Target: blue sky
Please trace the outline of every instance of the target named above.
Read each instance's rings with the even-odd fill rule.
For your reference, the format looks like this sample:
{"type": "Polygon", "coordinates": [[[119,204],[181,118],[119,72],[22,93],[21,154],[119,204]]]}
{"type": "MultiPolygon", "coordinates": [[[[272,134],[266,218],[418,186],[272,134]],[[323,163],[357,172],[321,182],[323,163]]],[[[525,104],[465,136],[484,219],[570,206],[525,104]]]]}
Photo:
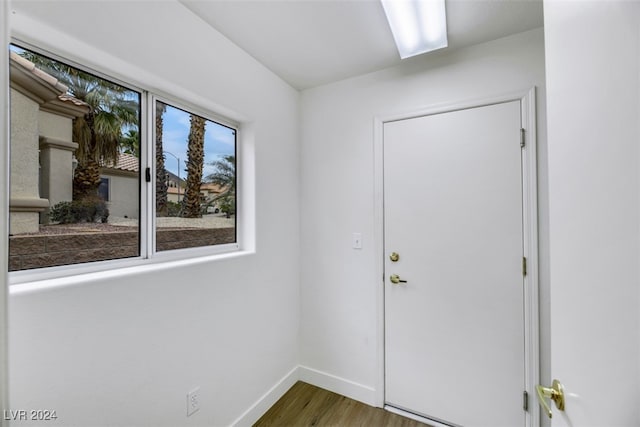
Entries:
{"type": "MultiPolygon", "coordinates": [[[[180,159],[180,171],[179,175],[182,179],[186,179],[187,142],[190,126],[190,115],[184,111],[168,105],[163,117],[163,149],[165,153],[165,168],[178,176],[178,162],[176,157],[180,159]]],[[[205,127],[205,154],[203,178],[212,173],[215,169],[210,166],[211,162],[225,155],[234,155],[235,149],[235,130],[225,127],[207,119],[205,127]]]]}

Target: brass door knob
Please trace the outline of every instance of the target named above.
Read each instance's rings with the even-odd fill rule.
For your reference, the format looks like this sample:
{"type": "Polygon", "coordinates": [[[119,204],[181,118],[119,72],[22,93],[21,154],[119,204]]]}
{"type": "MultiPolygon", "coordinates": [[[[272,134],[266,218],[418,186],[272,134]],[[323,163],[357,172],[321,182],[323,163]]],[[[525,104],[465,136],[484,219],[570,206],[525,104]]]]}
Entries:
{"type": "Polygon", "coordinates": [[[396,274],[392,274],[390,277],[390,280],[393,284],[406,283],[408,282],[405,280],[401,280],[400,276],[396,274]]]}
{"type": "Polygon", "coordinates": [[[553,400],[558,410],[564,411],[565,407],[565,402],[564,387],[558,380],[554,379],[551,387],[544,387],[540,385],[536,385],[536,390],[538,395],[538,399],[540,404],[549,418],[552,418],[552,413],[551,409],[549,405],[546,401],[546,398],[553,400]]]}

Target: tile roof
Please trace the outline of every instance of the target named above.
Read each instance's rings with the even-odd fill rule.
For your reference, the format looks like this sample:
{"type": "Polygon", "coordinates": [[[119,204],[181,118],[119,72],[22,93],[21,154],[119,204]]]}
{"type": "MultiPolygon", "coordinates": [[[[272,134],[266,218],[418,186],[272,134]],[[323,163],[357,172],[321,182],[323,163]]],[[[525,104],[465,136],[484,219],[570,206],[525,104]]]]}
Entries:
{"type": "Polygon", "coordinates": [[[200,189],[202,191],[206,191],[210,193],[220,193],[225,189],[220,186],[216,184],[210,183],[202,183],[200,189]]]}
{"type": "Polygon", "coordinates": [[[19,66],[50,86],[59,92],[66,93],[69,87],[58,81],[58,79],[42,70],[36,67],[36,65],[32,62],[12,51],[10,53],[10,61],[19,66]]]}
{"type": "Polygon", "coordinates": [[[75,105],[80,106],[89,106],[89,104],[75,97],[65,93],[60,95],[59,94],[58,98],[60,101],[72,103],[75,105]]]}
{"type": "Polygon", "coordinates": [[[139,160],[136,156],[129,154],[121,153],[115,165],[112,162],[108,163],[103,163],[103,167],[107,168],[127,171],[138,172],[139,170],[139,160]]]}
{"type": "Polygon", "coordinates": [[[46,85],[52,90],[58,93],[57,97],[60,101],[82,107],[89,107],[89,104],[67,93],[68,87],[53,76],[39,68],[32,62],[16,53],[17,52],[10,51],[10,59],[11,63],[28,74],[29,74],[35,79],[46,85]]]}

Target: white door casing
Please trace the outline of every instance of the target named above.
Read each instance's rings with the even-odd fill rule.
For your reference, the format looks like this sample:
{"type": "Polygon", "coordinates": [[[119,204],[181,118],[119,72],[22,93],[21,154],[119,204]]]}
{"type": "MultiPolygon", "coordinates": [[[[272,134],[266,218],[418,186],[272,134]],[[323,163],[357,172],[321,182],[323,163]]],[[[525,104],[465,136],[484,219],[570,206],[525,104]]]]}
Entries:
{"type": "MultiPolygon", "coordinates": [[[[0,145],[0,163],[3,171],[0,175],[0,221],[5,225],[0,236],[2,248],[0,252],[0,298],[0,413],[4,414],[9,410],[8,403],[8,365],[7,361],[8,357],[7,319],[8,295],[8,236],[9,178],[8,173],[9,153],[9,55],[7,47],[9,42],[10,1],[1,1],[0,6],[0,43],[5,46],[0,63],[0,84],[3,88],[0,92],[0,102],[2,106],[0,110],[0,137],[2,141],[0,145]]],[[[0,419],[0,426],[7,425],[6,421],[0,419]]]]}
{"type": "MultiPolygon", "coordinates": [[[[446,194],[438,194],[438,185],[434,185],[438,175],[427,173],[429,182],[416,184],[413,188],[406,188],[410,200],[412,194],[418,194],[422,188],[435,189],[435,193],[428,193],[432,197],[446,202],[450,209],[440,213],[444,216],[441,224],[446,224],[446,217],[452,217],[450,223],[454,223],[453,215],[463,219],[459,226],[444,229],[440,226],[434,226],[426,234],[437,240],[436,235],[449,236],[449,239],[440,239],[441,243],[427,249],[428,258],[434,258],[434,265],[444,268],[434,269],[432,265],[426,269],[437,277],[445,271],[464,271],[466,265],[471,269],[462,274],[467,276],[464,281],[467,287],[464,291],[450,287],[443,288],[445,292],[452,291],[449,297],[464,296],[463,300],[458,299],[453,306],[446,308],[447,303],[443,300],[431,306],[427,313],[416,319],[409,317],[402,319],[409,311],[392,307],[398,302],[393,298],[407,293],[409,304],[415,303],[415,297],[420,294],[420,287],[432,285],[420,283],[420,279],[416,278],[417,270],[424,269],[426,260],[411,260],[411,252],[423,251],[428,242],[422,242],[423,236],[413,239],[413,248],[407,247],[401,255],[401,261],[391,264],[382,243],[384,237],[380,235],[378,250],[380,274],[386,284],[382,285],[379,295],[379,305],[381,338],[385,326],[383,312],[387,310],[388,318],[391,322],[387,327],[392,328],[386,338],[389,352],[386,364],[384,360],[384,345],[379,346],[380,390],[386,389],[386,401],[404,409],[408,409],[448,421],[471,425],[469,420],[478,419],[482,411],[489,413],[496,412],[496,406],[509,401],[509,405],[512,409],[512,416],[524,421],[518,425],[538,425],[538,412],[535,406],[525,413],[522,409],[524,390],[530,394],[529,403],[536,403],[532,399],[538,374],[538,329],[537,306],[537,242],[535,158],[535,144],[534,89],[526,93],[431,109],[410,114],[384,118],[376,120],[376,171],[377,187],[376,192],[378,204],[376,212],[378,225],[381,231],[384,225],[382,203],[387,203],[387,208],[402,214],[392,220],[399,224],[411,223],[412,219],[420,222],[426,211],[418,212],[421,208],[412,207],[406,210],[404,206],[397,206],[398,200],[390,200],[391,192],[383,194],[383,184],[395,186],[411,187],[412,180],[418,181],[420,177],[409,177],[407,174],[411,167],[412,158],[401,160],[399,164],[391,165],[391,157],[384,154],[383,133],[386,123],[391,124],[386,128],[385,139],[392,136],[394,124],[401,120],[405,123],[425,121],[436,123],[441,121],[442,129],[450,129],[453,123],[447,123],[448,118],[463,117],[471,117],[474,113],[473,106],[478,111],[483,111],[508,110],[507,114],[515,125],[507,131],[516,145],[507,151],[512,163],[507,173],[513,178],[512,182],[498,192],[509,191],[516,195],[516,203],[511,203],[508,208],[511,219],[510,234],[518,234],[515,239],[511,238],[509,244],[510,248],[503,250],[503,254],[509,254],[511,266],[508,271],[506,280],[516,281],[515,288],[511,288],[511,299],[516,298],[515,310],[508,310],[503,314],[507,316],[522,316],[522,308],[524,303],[524,319],[525,331],[522,330],[522,320],[515,329],[511,326],[505,328],[514,340],[523,344],[520,348],[516,343],[513,351],[521,353],[516,357],[512,354],[501,358],[499,351],[484,360],[486,369],[490,371],[501,365],[507,370],[511,370],[511,376],[520,372],[525,378],[516,379],[510,387],[515,391],[506,400],[500,391],[501,398],[493,397],[489,400],[473,399],[473,391],[459,390],[455,399],[450,394],[437,401],[436,397],[440,392],[453,393],[452,389],[442,387],[427,400],[434,402],[435,407],[440,408],[440,414],[415,407],[416,402],[410,403],[410,396],[417,394],[417,390],[406,390],[405,394],[398,390],[403,381],[395,377],[398,372],[388,372],[385,384],[385,365],[400,366],[413,363],[407,357],[407,352],[392,350],[416,344],[409,338],[403,338],[404,333],[402,328],[393,330],[395,324],[405,322],[426,322],[435,325],[446,321],[445,325],[452,325],[467,330],[473,328],[474,322],[464,315],[464,311],[473,307],[474,300],[482,297],[483,291],[478,280],[474,281],[474,275],[478,278],[478,271],[473,271],[476,267],[482,268],[481,264],[473,263],[493,251],[481,251],[482,244],[476,246],[459,244],[464,240],[466,234],[482,231],[482,224],[487,218],[482,219],[480,215],[474,215],[478,222],[474,225],[467,220],[469,213],[461,210],[474,209],[473,206],[490,206],[484,213],[490,217],[494,214],[495,204],[486,204],[483,198],[490,195],[481,193],[488,187],[500,186],[500,176],[492,173],[485,174],[481,165],[491,160],[495,153],[490,149],[473,152],[474,148],[467,152],[475,162],[476,171],[492,182],[484,182],[457,197],[446,194]],[[393,183],[382,179],[384,167],[401,169],[400,181],[393,183]],[[392,286],[388,279],[391,273],[397,273],[409,282],[408,285],[392,286]],[[458,411],[453,409],[462,405],[470,409],[471,418],[453,419],[458,411]],[[524,253],[528,261],[528,274],[524,279],[524,292],[522,286],[521,260],[524,253]],[[520,122],[525,129],[525,148],[520,148],[520,122]],[[442,255],[447,252],[444,246],[454,245],[448,253],[456,255],[447,257],[442,255]],[[383,293],[386,289],[390,298],[385,306],[383,293]],[[424,117],[416,120],[404,120],[416,117],[424,117]],[[512,366],[507,369],[505,365],[512,362],[512,366]],[[520,175],[521,167],[523,173],[521,182],[520,175]],[[387,260],[386,271],[383,260],[387,260]],[[455,415],[449,416],[441,416],[448,413],[455,415]],[[523,364],[526,372],[521,369],[523,364]],[[449,403],[453,404],[446,410],[449,403]],[[513,362],[516,358],[520,362],[513,362]],[[389,203],[395,206],[390,208],[389,203]],[[469,304],[465,310],[465,304],[469,304]]],[[[427,350],[432,343],[419,344],[422,360],[427,356],[435,366],[442,365],[444,358],[458,359],[460,367],[482,366],[481,357],[477,351],[463,352],[465,348],[472,349],[474,344],[463,345],[447,357],[446,351],[437,356],[427,350]]],[[[486,321],[485,327],[496,328],[505,320],[495,313],[501,308],[500,301],[487,302],[494,307],[480,316],[486,321]]],[[[468,168],[462,163],[443,166],[438,174],[446,173],[448,179],[457,180],[463,171],[454,168],[468,168]]],[[[446,382],[446,376],[455,376],[455,372],[439,369],[428,373],[430,378],[439,373],[446,375],[438,381],[446,382]]],[[[497,393],[493,387],[505,387],[504,380],[497,380],[497,384],[486,384],[486,393],[489,395],[497,393]]],[[[491,339],[491,333],[480,339],[479,329],[472,333],[469,341],[491,339]]],[[[449,339],[447,345],[453,347],[461,345],[459,341],[449,339]]],[[[441,166],[437,162],[426,167],[432,172],[441,166]]],[[[382,391],[378,396],[378,403],[382,405],[385,401],[385,396],[382,391]]],[[[392,242],[389,234],[387,244],[388,253],[396,242],[392,242]]],[[[471,375],[472,371],[459,373],[458,378],[471,375]]],[[[463,127],[453,125],[453,128],[464,133],[463,127]]],[[[444,162],[457,162],[455,155],[444,162]]],[[[480,125],[489,117],[480,117],[480,125]]],[[[420,161],[414,165],[416,169],[420,169],[420,161]]],[[[478,349],[483,347],[480,342],[476,342],[478,349]]],[[[465,192],[464,185],[457,187],[465,192]]],[[[482,381],[488,381],[489,376],[485,376],[482,381]]],[[[440,339],[447,341],[446,337],[440,336],[440,339]]],[[[442,154],[433,152],[432,156],[442,154]]],[[[453,380],[454,384],[463,382],[453,380]]],[[[456,147],[451,153],[462,147],[456,147]]],[[[490,259],[483,260],[492,263],[490,259]]],[[[415,305],[416,310],[421,305],[415,305]]],[[[491,125],[484,130],[491,129],[491,125]]],[[[477,179],[484,179],[480,175],[477,179]]],[[[438,388],[437,384],[431,386],[438,388]]],[[[431,299],[436,298],[431,294],[431,299]]],[[[423,383],[416,381],[418,385],[423,383]]]]}

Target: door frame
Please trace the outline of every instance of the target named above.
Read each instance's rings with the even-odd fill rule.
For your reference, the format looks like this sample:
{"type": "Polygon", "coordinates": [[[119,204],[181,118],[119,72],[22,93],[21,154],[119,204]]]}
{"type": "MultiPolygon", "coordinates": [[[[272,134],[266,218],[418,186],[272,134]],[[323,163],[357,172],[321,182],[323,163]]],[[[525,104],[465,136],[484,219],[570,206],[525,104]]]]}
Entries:
{"type": "MultiPolygon", "coordinates": [[[[0,61],[0,84],[3,88],[0,92],[0,104],[4,107],[0,113],[0,139],[3,143],[0,149],[0,164],[4,166],[3,172],[0,173],[0,221],[3,225],[1,234],[0,253],[8,254],[9,197],[9,168],[10,158],[9,154],[10,124],[9,116],[10,104],[9,95],[10,91],[9,76],[9,52],[8,47],[9,43],[10,11],[10,1],[1,1],[0,6],[0,42],[3,46],[2,57],[0,61]]],[[[8,256],[3,256],[0,260],[0,409],[3,415],[9,410],[8,381],[8,256]]],[[[3,416],[0,420],[0,426],[8,425],[3,416]]]]}
{"type": "Polygon", "coordinates": [[[525,390],[528,394],[528,409],[525,413],[525,427],[536,427],[540,425],[540,413],[535,396],[535,385],[539,383],[540,358],[539,353],[539,319],[538,224],[537,187],[536,89],[534,87],[522,91],[497,96],[432,106],[403,113],[375,116],[374,121],[374,178],[375,184],[374,231],[375,277],[381,278],[376,287],[376,300],[377,374],[375,392],[375,405],[383,408],[385,404],[385,321],[384,220],[384,163],[383,138],[384,124],[390,122],[514,101],[519,101],[521,108],[521,121],[524,131],[525,145],[522,152],[523,240],[523,254],[527,260],[527,273],[524,277],[524,284],[525,390]]]}

